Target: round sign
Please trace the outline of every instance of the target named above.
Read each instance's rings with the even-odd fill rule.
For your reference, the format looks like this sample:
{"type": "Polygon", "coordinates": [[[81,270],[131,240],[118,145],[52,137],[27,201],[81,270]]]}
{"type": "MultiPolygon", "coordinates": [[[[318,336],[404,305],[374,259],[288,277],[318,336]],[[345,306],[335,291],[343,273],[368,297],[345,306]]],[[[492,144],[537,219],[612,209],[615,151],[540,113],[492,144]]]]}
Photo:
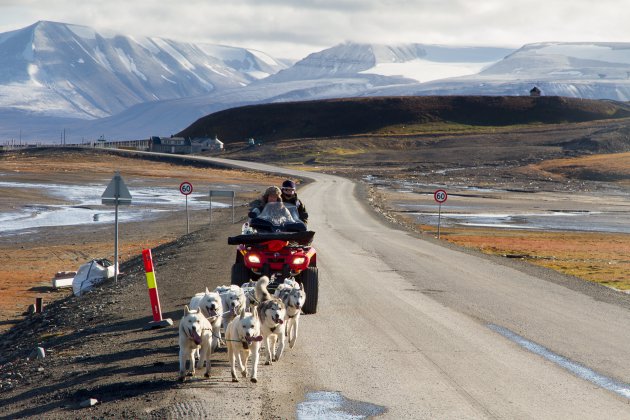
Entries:
{"type": "Polygon", "coordinates": [[[443,190],[439,189],[441,190],[436,190],[434,193],[434,198],[436,202],[441,203],[445,202],[446,201],[448,196],[445,190],[443,190]]]}
{"type": "Polygon", "coordinates": [[[191,183],[187,182],[182,182],[180,185],[179,189],[182,194],[187,195],[191,194],[193,190],[193,187],[191,183]]]}

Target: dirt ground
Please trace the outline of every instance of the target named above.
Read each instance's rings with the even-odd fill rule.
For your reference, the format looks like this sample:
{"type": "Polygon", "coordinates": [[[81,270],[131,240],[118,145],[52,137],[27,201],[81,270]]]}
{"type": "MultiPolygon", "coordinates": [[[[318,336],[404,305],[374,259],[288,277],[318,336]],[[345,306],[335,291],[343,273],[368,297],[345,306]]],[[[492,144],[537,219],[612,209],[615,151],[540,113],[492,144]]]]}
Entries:
{"type": "MultiPolygon", "coordinates": [[[[229,282],[234,249],[227,245],[227,237],[240,233],[240,223],[231,224],[231,214],[225,210],[217,213],[216,223],[209,225],[207,212],[201,211],[191,217],[191,234],[184,234],[183,212],[150,221],[126,223],[121,226],[121,275],[118,282],[108,281],[84,296],[74,297],[68,289],[52,291],[50,279],[56,271],[69,269],[92,257],[112,257],[112,226],[73,228],[44,228],[36,234],[5,238],[0,241],[0,276],[2,319],[4,331],[0,337],[0,418],[78,418],[171,418],[176,416],[203,417],[203,413],[193,410],[178,399],[182,392],[198,387],[218,392],[223,404],[238,408],[231,414],[236,417],[265,418],[256,408],[261,404],[248,405],[241,393],[252,384],[240,384],[238,389],[231,385],[226,353],[217,353],[213,360],[213,374],[209,381],[195,379],[183,384],[177,381],[177,332],[175,328],[149,329],[152,318],[144,270],[140,254],[142,249],[151,248],[163,317],[179,322],[183,307],[194,293],[229,282]],[[40,314],[21,315],[36,296],[44,296],[44,311],[40,314]],[[45,359],[37,358],[37,347],[44,349],[45,359]],[[91,399],[97,400],[93,407],[81,407],[91,399]]],[[[236,214],[239,221],[244,218],[247,201],[268,184],[276,184],[282,179],[258,174],[174,165],[116,157],[105,160],[100,155],[71,155],[64,154],[34,157],[21,156],[0,160],[0,169],[16,180],[58,179],[67,182],[100,180],[106,184],[116,169],[130,185],[136,177],[147,183],[166,183],[176,188],[182,180],[215,185],[242,185],[242,196],[236,214]]],[[[603,247],[606,236],[588,244],[582,234],[567,235],[560,246],[552,236],[531,236],[518,239],[509,232],[499,233],[486,230],[448,230],[445,239],[460,238],[458,243],[486,250],[488,241],[492,243],[494,253],[509,252],[539,256],[559,252],[567,243],[586,245],[578,252],[585,252],[588,247],[598,247],[598,258],[614,260],[618,257],[604,254],[615,247],[603,247]],[[538,248],[535,252],[524,246],[527,241],[538,248]]],[[[387,198],[370,190],[370,183],[361,183],[359,190],[385,218],[407,229],[419,229],[399,214],[386,206],[387,198]]],[[[26,200],[32,202],[32,195],[17,196],[14,191],[2,190],[0,210],[14,209],[26,200]]],[[[294,401],[289,400],[286,407],[273,407],[274,418],[293,418],[294,401]]],[[[290,351],[286,362],[273,366],[278,375],[290,375],[290,351]]],[[[614,239],[616,245],[628,244],[627,234],[614,239]]],[[[431,229],[420,226],[421,234],[434,236],[431,229]]],[[[578,265],[569,257],[565,264],[578,265]]],[[[265,375],[266,366],[261,366],[261,378],[265,375]]],[[[557,261],[531,257],[547,263],[557,261]]]]}
{"type": "MultiPolygon", "coordinates": [[[[243,206],[260,193],[266,186],[282,182],[283,178],[265,177],[244,171],[211,169],[109,155],[104,159],[101,153],[69,152],[62,153],[47,153],[10,154],[0,159],[0,171],[3,181],[38,182],[52,182],[62,184],[85,184],[102,183],[104,191],[115,172],[119,171],[131,191],[150,185],[171,188],[177,192],[181,182],[188,181],[196,188],[207,190],[212,186],[217,189],[237,189],[236,206],[243,206]]],[[[36,297],[43,297],[47,302],[67,294],[67,289],[56,291],[51,288],[53,276],[60,271],[76,271],[80,265],[94,258],[114,259],[114,223],[45,228],[33,233],[0,236],[0,331],[8,329],[34,302],[36,297]]],[[[145,249],[169,242],[186,233],[186,215],[183,195],[181,210],[161,216],[159,220],[149,222],[141,221],[119,224],[119,261],[125,261],[145,249]]],[[[63,204],[62,200],[49,196],[42,191],[0,187],[0,212],[14,211],[25,205],[42,204],[63,204]]],[[[195,230],[209,222],[209,211],[189,210],[189,229],[195,230]]],[[[212,215],[218,221],[231,220],[231,213],[217,212],[212,215]]]]}

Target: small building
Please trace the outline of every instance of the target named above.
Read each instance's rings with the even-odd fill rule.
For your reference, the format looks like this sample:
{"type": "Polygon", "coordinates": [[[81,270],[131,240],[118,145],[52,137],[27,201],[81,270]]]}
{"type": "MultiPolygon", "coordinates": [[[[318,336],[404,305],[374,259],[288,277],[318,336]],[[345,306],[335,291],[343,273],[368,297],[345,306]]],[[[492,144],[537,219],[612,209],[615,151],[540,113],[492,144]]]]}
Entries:
{"type": "Polygon", "coordinates": [[[181,154],[190,154],[199,152],[201,148],[199,145],[194,145],[190,139],[186,139],[182,137],[165,137],[151,136],[149,143],[149,149],[151,152],[181,154]]]}
{"type": "Polygon", "coordinates": [[[200,151],[224,151],[224,143],[217,138],[216,134],[214,139],[208,138],[193,138],[193,144],[200,146],[200,151]]]}
{"type": "Polygon", "coordinates": [[[538,87],[534,86],[529,92],[531,97],[537,97],[541,96],[541,91],[538,87]]]}

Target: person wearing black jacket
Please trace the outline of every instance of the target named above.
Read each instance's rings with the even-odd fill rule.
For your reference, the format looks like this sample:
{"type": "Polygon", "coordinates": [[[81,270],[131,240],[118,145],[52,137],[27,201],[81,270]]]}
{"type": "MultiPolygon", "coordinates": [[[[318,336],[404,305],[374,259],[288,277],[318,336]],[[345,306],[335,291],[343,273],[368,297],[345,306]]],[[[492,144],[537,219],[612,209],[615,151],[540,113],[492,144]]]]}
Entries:
{"type": "Polygon", "coordinates": [[[308,221],[308,214],[304,205],[302,201],[298,197],[296,191],[296,183],[290,180],[285,180],[282,185],[281,189],[282,195],[281,197],[283,202],[288,203],[294,204],[297,208],[300,219],[306,224],[308,221]]]}

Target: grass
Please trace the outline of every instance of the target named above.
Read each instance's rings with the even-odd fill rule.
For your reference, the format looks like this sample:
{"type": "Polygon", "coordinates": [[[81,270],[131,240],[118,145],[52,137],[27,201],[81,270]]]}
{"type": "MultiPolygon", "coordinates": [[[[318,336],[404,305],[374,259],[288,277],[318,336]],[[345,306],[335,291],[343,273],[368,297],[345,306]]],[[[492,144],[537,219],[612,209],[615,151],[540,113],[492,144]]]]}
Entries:
{"type": "Polygon", "coordinates": [[[449,242],[469,248],[477,249],[487,254],[501,256],[522,258],[530,263],[620,290],[630,290],[630,235],[626,234],[597,233],[593,232],[556,232],[495,229],[459,228],[449,228],[441,230],[441,238],[449,242]]]}
{"type": "Polygon", "coordinates": [[[572,158],[548,160],[532,166],[534,168],[541,171],[564,175],[568,177],[581,178],[587,174],[588,178],[613,179],[626,183],[630,183],[630,151],[625,153],[607,154],[602,154],[572,158]]]}
{"type": "Polygon", "coordinates": [[[429,122],[425,123],[398,125],[393,125],[385,127],[371,134],[381,136],[403,136],[423,134],[457,134],[461,133],[470,134],[484,134],[510,130],[512,131],[520,128],[533,126],[535,124],[521,125],[514,125],[509,127],[493,126],[476,126],[450,122],[429,122]]]}

